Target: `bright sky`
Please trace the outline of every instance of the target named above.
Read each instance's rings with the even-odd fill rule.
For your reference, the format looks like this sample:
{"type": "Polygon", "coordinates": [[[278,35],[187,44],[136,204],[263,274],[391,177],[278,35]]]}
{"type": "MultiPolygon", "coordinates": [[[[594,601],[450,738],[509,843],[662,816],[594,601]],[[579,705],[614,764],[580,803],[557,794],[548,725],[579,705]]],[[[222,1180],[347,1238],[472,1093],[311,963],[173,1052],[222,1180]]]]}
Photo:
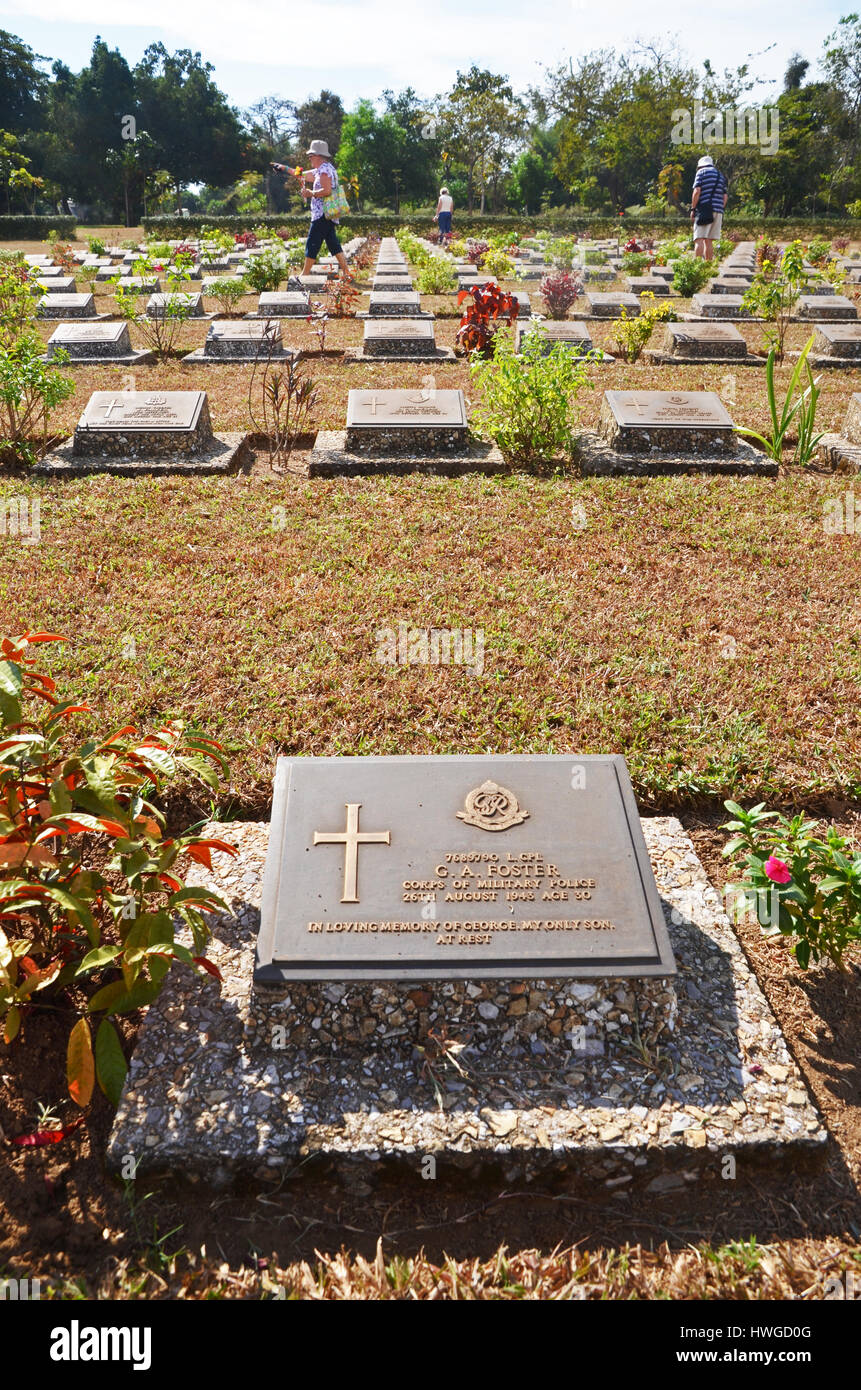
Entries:
{"type": "MultiPolygon", "coordinates": [[[[788,5],[785,0],[687,0],[651,0],[542,0],[531,6],[515,0],[303,0],[119,0],[0,0],[0,27],[19,36],[40,54],[61,59],[75,71],[86,65],[96,34],[135,63],[149,43],[161,40],[168,49],[191,48],[215,65],[217,83],[241,108],[271,93],[299,101],[327,86],[339,93],[348,107],[360,96],[376,97],[386,86],[398,90],[410,84],[425,98],[451,85],[456,73],[472,64],[509,74],[518,88],[540,82],[543,67],[599,47],[626,48],[635,38],[676,35],[694,65],[709,57],[716,68],[736,67],[754,53],[751,66],[771,84],[779,83],[789,57],[798,50],[815,65],[825,38],[852,7],[852,0],[819,0],[818,5],[788,5]]],[[[761,100],[776,90],[772,84],[758,93],[761,100]]]]}

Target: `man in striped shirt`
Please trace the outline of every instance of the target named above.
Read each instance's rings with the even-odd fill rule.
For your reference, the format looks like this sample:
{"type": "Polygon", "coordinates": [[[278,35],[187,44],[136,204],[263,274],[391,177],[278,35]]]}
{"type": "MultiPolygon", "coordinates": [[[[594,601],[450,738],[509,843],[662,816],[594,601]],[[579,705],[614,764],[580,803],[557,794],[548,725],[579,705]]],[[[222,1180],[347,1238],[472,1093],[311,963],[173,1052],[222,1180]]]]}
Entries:
{"type": "Polygon", "coordinates": [[[691,218],[693,227],[694,255],[709,261],[713,259],[714,241],[720,238],[722,229],[722,217],[728,198],[728,185],[725,176],[717,169],[711,156],[706,154],[699,161],[693,189],[691,218]]]}

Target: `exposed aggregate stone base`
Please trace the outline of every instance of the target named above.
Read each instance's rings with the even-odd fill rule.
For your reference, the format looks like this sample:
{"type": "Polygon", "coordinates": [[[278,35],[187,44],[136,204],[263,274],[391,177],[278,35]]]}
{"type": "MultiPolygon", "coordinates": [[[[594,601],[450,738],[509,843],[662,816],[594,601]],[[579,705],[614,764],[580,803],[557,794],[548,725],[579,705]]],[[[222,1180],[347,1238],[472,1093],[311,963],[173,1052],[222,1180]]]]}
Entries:
{"type": "Polygon", "coordinates": [[[424,472],[446,476],[456,476],[472,472],[493,473],[509,470],[509,466],[496,446],[475,442],[448,453],[423,451],[394,453],[350,452],[346,445],[346,431],[320,431],[317,435],[314,447],[309,457],[309,476],[329,477],[342,474],[347,475],[424,472]]]}
{"type": "Polygon", "coordinates": [[[80,475],[100,472],[128,476],[151,474],[160,475],[181,473],[194,474],[216,474],[233,472],[252,458],[247,434],[236,432],[214,434],[196,452],[178,453],[174,456],[140,454],[133,457],[119,457],[107,454],[77,455],[73,452],[73,441],[69,440],[47,454],[34,469],[35,473],[71,475],[80,475]]]}
{"type": "Polygon", "coordinates": [[[772,477],[778,476],[778,464],[743,441],[738,442],[733,453],[710,457],[691,453],[635,452],[617,452],[598,432],[586,431],[579,436],[574,452],[574,461],[579,465],[582,476],[640,475],[651,476],[696,473],[772,477]]]}
{"type": "MultiPolygon", "coordinates": [[[[140,1171],[168,1171],[222,1185],[240,1174],[274,1182],[311,1159],[348,1181],[398,1163],[414,1170],[424,1154],[474,1174],[501,1166],[510,1180],[562,1168],[615,1187],[644,1175],[654,1192],[682,1187],[725,1156],[796,1164],[822,1156],[827,1136],[782,1034],[686,833],[675,818],[648,818],[642,822],[677,962],[676,1010],[661,1004],[661,1027],[649,1042],[637,1030],[628,1003],[599,981],[595,997],[611,1006],[591,1020],[605,1047],[600,1057],[571,1047],[566,1056],[549,1029],[548,994],[534,982],[484,981],[458,994],[439,981],[414,990],[415,1012],[408,1018],[388,985],[371,994],[368,1016],[353,1015],[353,986],[288,987],[291,1005],[281,1004],[284,1035],[273,1032],[274,1013],[252,1002],[253,961],[268,825],[231,823],[207,828],[240,850],[237,860],[219,857],[217,871],[195,866],[192,881],[212,884],[230,903],[232,915],[219,918],[208,954],[223,976],[221,983],[176,966],[142,1025],[107,1150],[112,1170],[134,1154],[140,1171]],[[497,1035],[479,1036],[457,1025],[464,998],[497,1035]],[[330,1043],[311,1045],[312,1034],[331,1030],[346,1001],[353,1018],[330,1043]],[[512,1015],[507,1011],[518,998],[526,1003],[512,1015]],[[503,1017],[496,995],[509,1001],[503,1017]]],[[[554,982],[586,1016],[595,982],[554,982]]]]}

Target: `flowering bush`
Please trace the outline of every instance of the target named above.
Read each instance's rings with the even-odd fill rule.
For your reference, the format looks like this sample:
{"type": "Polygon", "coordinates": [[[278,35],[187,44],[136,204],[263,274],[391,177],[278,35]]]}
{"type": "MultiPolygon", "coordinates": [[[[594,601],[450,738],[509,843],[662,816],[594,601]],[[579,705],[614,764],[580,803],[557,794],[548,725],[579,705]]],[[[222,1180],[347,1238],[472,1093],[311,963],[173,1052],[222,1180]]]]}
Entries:
{"type": "Polygon", "coordinates": [[[68,730],[74,715],[92,712],[86,702],[58,699],[55,682],[36,667],[38,644],[64,640],[49,633],[29,633],[0,641],[0,1009],[6,1045],[26,1036],[28,1019],[45,999],[59,999],[78,1016],[70,1033],[67,1056],[69,1094],[79,1107],[89,1103],[95,1079],[116,1104],[125,1074],[125,1060],[110,1016],[151,1003],[175,959],[216,976],[218,972],[204,954],[210,931],[205,915],[226,905],[207,888],[184,886],[180,861],[196,861],[211,867],[211,851],[236,852],[225,843],[192,835],[164,836],[164,818],[149,798],[185,773],[217,791],[225,766],[220,745],[173,722],[144,738],[129,724],[107,738],[77,742],[68,730]],[[191,929],[191,949],[174,940],[178,921],[191,929]],[[100,1014],[101,1018],[93,1045],[91,1021],[100,1014]],[[105,862],[96,868],[93,855],[106,852],[105,862]]]}
{"type": "Polygon", "coordinates": [[[500,279],[510,279],[514,276],[515,270],[514,263],[507,253],[500,249],[491,249],[484,258],[483,268],[486,272],[500,279]]]}
{"type": "Polygon", "coordinates": [[[744,876],[730,887],[736,891],[736,917],[754,904],[765,936],[781,934],[796,938],[792,950],[799,965],[805,970],[811,960],[830,959],[841,971],[849,971],[844,959],[847,949],[861,939],[861,853],[830,825],[824,839],[816,835],[818,823],[797,815],[791,818],[764,810],[763,802],[746,812],[732,800],[723,803],[734,818],[722,827],[734,835],[723,851],[725,858],[744,858],[744,876]]]}
{"type": "Polygon", "coordinates": [[[673,304],[665,302],[659,304],[652,293],[648,292],[640,296],[640,314],[635,317],[629,316],[624,306],[620,312],[620,317],[612,323],[615,344],[624,360],[632,363],[638,360],[644,348],[650,339],[657,323],[674,317],[673,304]]]}
{"type": "Polygon", "coordinates": [[[569,309],[582,292],[582,283],[577,275],[569,271],[560,271],[544,276],[540,283],[540,295],[548,315],[552,320],[561,320],[565,318],[569,309]]]}
{"type": "Polygon", "coordinates": [[[642,252],[644,248],[640,245],[633,235],[625,244],[623,248],[624,253],[638,253],[642,252]]]}

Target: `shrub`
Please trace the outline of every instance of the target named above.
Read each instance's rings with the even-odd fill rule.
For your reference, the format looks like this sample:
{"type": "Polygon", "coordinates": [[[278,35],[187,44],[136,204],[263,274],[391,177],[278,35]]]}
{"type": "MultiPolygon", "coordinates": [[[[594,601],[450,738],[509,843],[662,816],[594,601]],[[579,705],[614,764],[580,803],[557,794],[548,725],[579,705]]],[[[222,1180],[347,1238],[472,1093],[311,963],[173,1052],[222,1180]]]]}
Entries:
{"type": "Polygon", "coordinates": [[[272,292],[277,291],[285,277],[286,269],[282,253],[275,251],[267,251],[250,259],[242,269],[241,273],[249,288],[257,293],[272,292]]]}
{"type": "Polygon", "coordinates": [[[830,256],[831,245],[827,240],[821,239],[814,239],[809,244],[807,250],[807,258],[810,263],[818,268],[822,268],[827,262],[830,256]]]}
{"type": "Polygon", "coordinates": [[[677,259],[673,272],[673,286],[679,294],[686,298],[690,298],[704,287],[714,272],[709,263],[702,259],[687,254],[677,259]]]}
{"type": "Polygon", "coordinates": [[[36,333],[28,331],[18,337],[12,345],[0,348],[0,463],[36,463],[47,451],[49,419],[56,407],[74,393],[75,383],[60,372],[57,367],[68,361],[67,353],[59,352],[50,364],[42,362],[45,347],[36,333]]]}
{"type": "Polygon", "coordinates": [[[488,273],[500,279],[509,279],[514,276],[515,268],[513,260],[502,249],[491,249],[484,258],[483,269],[488,273]]]}
{"type": "Polygon", "coordinates": [[[465,259],[467,250],[467,244],[465,240],[455,238],[449,243],[448,250],[455,259],[465,259]]]}
{"type": "Polygon", "coordinates": [[[52,230],[66,239],[75,240],[76,220],[73,216],[1,215],[0,220],[0,240],[19,240],[40,241],[47,240],[52,230]]]}
{"type": "Polygon", "coordinates": [[[837,253],[841,254],[845,253],[850,243],[850,238],[847,236],[835,236],[832,241],[832,247],[837,253]]]}
{"type": "Polygon", "coordinates": [[[100,238],[90,238],[87,243],[89,253],[98,256],[104,256],[106,251],[105,243],[100,238]]]}
{"type": "Polygon", "coordinates": [[[589,385],[587,361],[566,344],[555,344],[548,353],[540,329],[526,337],[519,356],[515,355],[512,339],[507,335],[499,335],[492,360],[474,356],[470,362],[471,381],[481,394],[480,404],[473,409],[473,418],[481,431],[496,441],[508,460],[520,462],[551,459],[562,453],[570,455],[577,437],[573,428],[576,417],[573,406],[581,387],[589,385]]]}
{"type": "Polygon", "coordinates": [[[512,325],[518,316],[519,306],[517,299],[493,283],[471,289],[462,290],[458,295],[458,306],[467,298],[472,298],[472,302],[464,312],[456,336],[456,348],[463,354],[489,357],[493,355],[500,320],[504,318],[512,325]]]}
{"type": "Polygon", "coordinates": [[[568,271],[559,271],[541,278],[540,287],[540,295],[548,315],[553,320],[565,319],[567,312],[582,292],[582,285],[578,276],[568,271]]]}
{"type": "Polygon", "coordinates": [[[765,811],[763,802],[746,811],[733,801],[724,802],[733,818],[722,827],[734,836],[722,852],[729,859],[743,857],[745,876],[729,887],[737,892],[735,917],[739,918],[754,904],[765,936],[783,935],[796,938],[792,950],[798,964],[806,970],[811,960],[829,959],[844,973],[850,970],[843,957],[851,945],[861,940],[861,854],[830,825],[823,838],[816,834],[819,822],[806,820],[801,814],[792,817],[765,811]]]}
{"type": "Polygon", "coordinates": [[[575,248],[574,242],[569,238],[557,238],[550,241],[545,248],[544,256],[548,263],[561,270],[570,270],[573,263],[575,248]]]}
{"type": "MultiPolygon", "coordinates": [[[[159,359],[166,359],[174,349],[182,325],[190,317],[192,305],[191,295],[177,293],[177,286],[182,280],[181,275],[172,271],[167,271],[168,294],[162,315],[148,317],[141,303],[141,297],[135,289],[124,288],[119,279],[113,280],[118,314],[137,329],[147,345],[159,359]]],[[[143,262],[142,274],[152,273],[156,269],[148,262],[143,262]]]]}
{"type": "Polygon", "coordinates": [[[627,252],[622,256],[621,267],[624,274],[635,276],[643,274],[654,261],[654,256],[646,252],[627,252]]]}
{"type": "Polygon", "coordinates": [[[95,1079],[115,1104],[126,1072],[122,1049],[109,1017],[150,1003],[176,958],[201,971],[218,974],[203,953],[210,933],[205,914],[227,906],[209,889],[186,887],[179,876],[181,859],[211,865],[211,850],[236,852],[221,842],[190,835],[163,837],[164,819],[149,798],[185,773],[216,791],[225,766],[219,745],[175,721],[142,739],[131,725],[104,739],[75,740],[69,729],[73,717],[91,710],[83,701],[57,699],[55,682],[36,668],[35,648],[42,642],[64,640],[52,634],[30,633],[0,642],[0,866],[2,873],[3,918],[0,928],[0,1009],[6,1045],[27,1034],[22,1026],[43,1000],[62,997],[78,1016],[68,1040],[67,1074],[70,1096],[80,1107],[89,1103],[95,1079]],[[191,950],[175,940],[177,918],[192,931],[191,950]],[[109,849],[105,869],[93,867],[93,850],[109,849]],[[90,1019],[101,1016],[94,1048],[90,1019]]]}
{"type": "Polygon", "coordinates": [[[247,286],[239,277],[217,279],[207,291],[207,296],[215,300],[221,313],[227,316],[234,312],[239,302],[247,292],[247,286]]]}
{"type": "Polygon", "coordinates": [[[657,323],[674,317],[673,304],[657,302],[653,294],[646,292],[640,298],[640,314],[636,317],[629,316],[624,307],[621,309],[620,318],[614,321],[612,325],[614,340],[623,359],[631,363],[637,361],[651,337],[657,323]]]}
{"type": "Polygon", "coordinates": [[[764,234],[757,239],[755,247],[755,253],[757,265],[762,267],[767,260],[772,266],[777,264],[780,258],[780,250],[778,246],[768,242],[766,235],[764,234]]]}
{"type": "Polygon", "coordinates": [[[345,318],[353,315],[361,293],[354,283],[339,278],[332,291],[329,302],[329,313],[336,318],[345,318]]]}
{"type": "Polygon", "coordinates": [[[416,283],[419,292],[423,294],[445,294],[454,293],[457,287],[457,279],[453,266],[448,260],[438,256],[433,258],[428,265],[421,268],[418,273],[416,283]]]}
{"type": "Polygon", "coordinates": [[[145,252],[140,253],[152,262],[168,262],[171,257],[171,248],[167,242],[154,242],[147,245],[145,252]]]}
{"type": "Polygon", "coordinates": [[[483,239],[476,239],[471,237],[467,239],[467,250],[466,252],[467,260],[478,268],[483,268],[485,258],[490,248],[489,243],[483,239]]]}
{"type": "MultiPolygon", "coordinates": [[[[584,250],[583,255],[583,261],[585,266],[600,266],[607,264],[607,256],[603,251],[592,248],[584,250]]],[[[568,264],[570,267],[571,261],[569,258],[568,264]]],[[[552,243],[553,246],[559,243],[552,243]]]]}
{"type": "Polygon", "coordinates": [[[775,349],[777,362],[782,362],[785,354],[785,338],[796,301],[802,290],[807,274],[804,269],[804,253],[802,243],[798,239],[788,245],[780,258],[780,266],[768,259],[763,260],[750,289],[743,294],[742,306],[774,326],[764,331],[767,344],[775,349]]]}
{"type": "Polygon", "coordinates": [[[252,231],[249,231],[235,234],[234,240],[234,244],[248,249],[252,249],[258,247],[258,236],[252,231]]]}

